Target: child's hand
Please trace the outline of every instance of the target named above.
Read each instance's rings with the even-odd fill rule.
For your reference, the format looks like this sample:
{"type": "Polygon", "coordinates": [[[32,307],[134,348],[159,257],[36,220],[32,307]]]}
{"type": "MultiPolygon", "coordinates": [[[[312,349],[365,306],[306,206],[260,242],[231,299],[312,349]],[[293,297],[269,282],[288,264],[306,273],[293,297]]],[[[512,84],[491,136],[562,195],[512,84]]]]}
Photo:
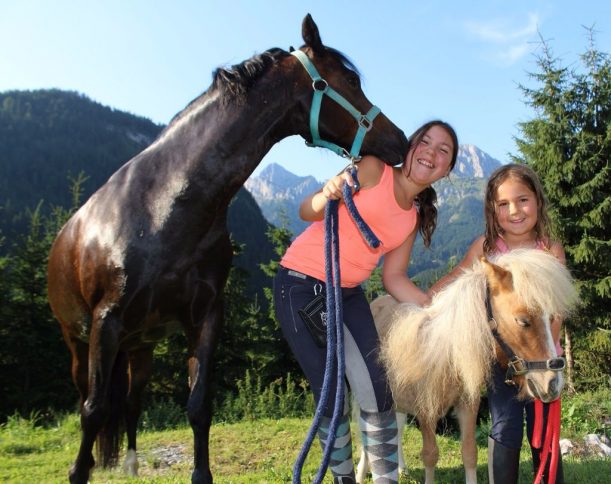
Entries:
{"type": "Polygon", "coordinates": [[[342,189],[344,184],[348,184],[354,191],[353,181],[351,176],[348,172],[344,172],[340,174],[333,177],[327,181],[322,190],[323,195],[329,200],[338,200],[343,198],[343,194],[342,189]]]}

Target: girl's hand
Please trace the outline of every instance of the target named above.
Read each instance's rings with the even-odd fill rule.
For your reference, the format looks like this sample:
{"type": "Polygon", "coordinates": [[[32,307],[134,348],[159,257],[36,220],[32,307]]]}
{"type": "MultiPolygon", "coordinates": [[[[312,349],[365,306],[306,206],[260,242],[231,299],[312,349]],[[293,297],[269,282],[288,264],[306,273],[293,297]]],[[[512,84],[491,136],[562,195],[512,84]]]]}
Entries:
{"type": "Polygon", "coordinates": [[[343,198],[343,193],[342,191],[344,184],[348,184],[354,191],[352,176],[347,172],[344,172],[340,174],[333,177],[326,182],[322,189],[323,195],[329,200],[338,200],[343,198]]]}

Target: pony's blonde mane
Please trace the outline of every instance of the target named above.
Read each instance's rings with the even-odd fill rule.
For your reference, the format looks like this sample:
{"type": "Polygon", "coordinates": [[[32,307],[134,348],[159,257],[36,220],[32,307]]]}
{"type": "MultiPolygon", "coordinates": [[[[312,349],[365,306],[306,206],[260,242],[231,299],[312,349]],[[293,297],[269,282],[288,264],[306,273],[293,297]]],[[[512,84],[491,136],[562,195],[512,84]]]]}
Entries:
{"type": "Polygon", "coordinates": [[[577,293],[571,276],[567,268],[562,264],[549,252],[533,249],[517,249],[492,259],[494,263],[511,272],[514,288],[517,298],[531,310],[539,310],[550,315],[567,316],[577,303],[577,293]]]}
{"type": "MultiPolygon", "coordinates": [[[[390,322],[380,323],[381,327],[388,326],[382,333],[381,355],[397,405],[402,408],[402,402],[408,402],[409,410],[420,418],[436,421],[446,411],[452,396],[459,396],[472,405],[479,400],[482,385],[488,381],[495,356],[495,342],[489,327],[485,304],[487,280],[484,263],[478,261],[436,295],[429,307],[419,307],[407,304],[399,304],[389,317],[390,322]]],[[[517,297],[528,306],[552,314],[566,314],[577,299],[569,271],[551,255],[539,250],[515,250],[496,258],[494,263],[511,272],[517,297]]]]}

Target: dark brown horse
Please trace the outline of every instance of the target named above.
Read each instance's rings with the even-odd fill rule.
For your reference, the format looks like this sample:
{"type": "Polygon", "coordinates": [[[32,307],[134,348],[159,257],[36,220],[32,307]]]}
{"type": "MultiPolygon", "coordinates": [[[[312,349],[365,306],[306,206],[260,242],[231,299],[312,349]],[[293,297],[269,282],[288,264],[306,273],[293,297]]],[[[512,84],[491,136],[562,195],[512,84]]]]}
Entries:
{"type": "MultiPolygon", "coordinates": [[[[183,327],[188,343],[190,397],[187,412],[195,436],[193,483],[212,483],[209,465],[208,441],[211,418],[210,370],[223,319],[222,292],[230,269],[232,253],[226,222],[228,203],[272,146],[287,136],[298,134],[310,142],[309,113],[313,90],[311,78],[297,58],[280,49],[272,49],[231,68],[216,70],[212,86],[177,115],[154,143],[120,168],[80,209],[61,230],[50,252],[48,279],[49,300],[72,355],[72,376],[80,394],[82,437],[79,453],[69,475],[72,483],[86,483],[94,463],[92,448],[96,438],[102,465],[117,463],[121,423],[125,424],[128,440],[127,464],[132,473],[136,473],[136,427],[140,412],[142,392],[150,376],[154,345],[173,329],[183,327]]],[[[303,20],[302,33],[305,44],[302,49],[328,83],[363,114],[372,107],[360,88],[358,73],[341,53],[322,44],[317,27],[309,15],[303,20]]],[[[365,138],[361,153],[377,155],[391,165],[403,161],[409,145],[402,131],[380,114],[365,138]]],[[[353,116],[327,97],[322,104],[319,127],[322,138],[348,149],[358,128],[353,116]]]]}

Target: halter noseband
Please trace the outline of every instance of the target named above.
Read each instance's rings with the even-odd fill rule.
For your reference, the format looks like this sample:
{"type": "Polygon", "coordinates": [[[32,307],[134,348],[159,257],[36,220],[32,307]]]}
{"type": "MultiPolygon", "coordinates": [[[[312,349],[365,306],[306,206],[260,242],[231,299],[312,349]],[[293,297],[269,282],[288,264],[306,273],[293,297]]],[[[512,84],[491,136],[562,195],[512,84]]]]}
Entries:
{"type": "Polygon", "coordinates": [[[549,370],[558,372],[564,370],[566,362],[562,356],[541,361],[528,361],[516,355],[512,349],[502,338],[498,331],[498,324],[494,318],[492,310],[489,285],[486,285],[486,306],[487,318],[490,324],[492,334],[503,351],[508,358],[508,367],[505,379],[505,384],[516,384],[513,380],[514,376],[524,375],[531,371],[545,371],[549,370]]]}
{"type": "Polygon", "coordinates": [[[304,52],[300,50],[296,50],[290,53],[299,60],[308,73],[312,80],[313,96],[310,111],[310,129],[312,137],[312,143],[305,142],[310,146],[314,146],[323,147],[331,150],[340,156],[348,158],[354,162],[360,159],[359,153],[366,133],[370,131],[373,125],[373,120],[382,111],[376,106],[372,106],[367,114],[363,114],[341,95],[331,87],[325,79],[321,77],[314,65],[304,52]],[[349,152],[344,148],[334,143],[321,139],[318,126],[322,99],[325,94],[341,106],[353,116],[359,125],[351,148],[349,152]]]}

